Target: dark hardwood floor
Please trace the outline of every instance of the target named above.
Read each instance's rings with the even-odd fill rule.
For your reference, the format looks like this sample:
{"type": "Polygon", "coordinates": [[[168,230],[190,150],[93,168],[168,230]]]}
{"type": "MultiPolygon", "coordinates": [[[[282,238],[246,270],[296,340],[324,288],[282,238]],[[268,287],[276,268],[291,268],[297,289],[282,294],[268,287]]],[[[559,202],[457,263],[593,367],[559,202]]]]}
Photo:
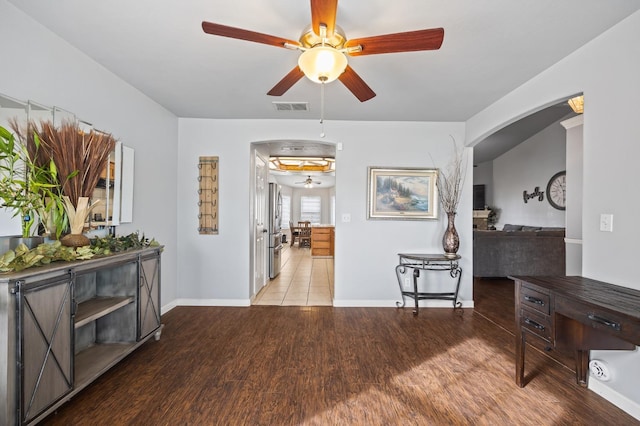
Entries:
{"type": "Polygon", "coordinates": [[[410,309],[254,306],[246,308],[218,307],[177,307],[162,317],[165,325],[160,342],[150,341],[44,421],[50,425],[477,425],[631,425],[639,422],[597,395],[574,384],[574,373],[542,351],[528,350],[526,364],[528,385],[521,389],[514,384],[513,285],[509,280],[479,280],[476,284],[476,309],[423,309],[416,318],[410,309]]]}

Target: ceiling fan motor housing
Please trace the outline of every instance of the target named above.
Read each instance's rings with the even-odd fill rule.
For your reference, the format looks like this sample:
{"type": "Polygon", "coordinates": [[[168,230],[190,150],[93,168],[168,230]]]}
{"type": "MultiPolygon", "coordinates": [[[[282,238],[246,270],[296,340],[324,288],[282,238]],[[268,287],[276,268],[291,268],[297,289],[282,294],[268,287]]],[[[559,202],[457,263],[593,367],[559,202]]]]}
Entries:
{"type": "Polygon", "coordinates": [[[302,47],[307,49],[322,45],[328,45],[338,50],[343,49],[347,39],[342,28],[336,25],[333,34],[324,39],[319,35],[314,32],[311,25],[308,25],[303,31],[299,39],[299,41],[302,47]]]}

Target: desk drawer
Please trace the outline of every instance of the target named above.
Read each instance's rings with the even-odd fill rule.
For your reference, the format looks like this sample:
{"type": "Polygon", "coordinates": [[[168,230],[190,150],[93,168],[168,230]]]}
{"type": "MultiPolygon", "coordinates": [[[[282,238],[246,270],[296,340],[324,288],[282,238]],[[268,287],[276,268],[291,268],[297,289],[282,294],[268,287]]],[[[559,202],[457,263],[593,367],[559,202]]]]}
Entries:
{"type": "Polygon", "coordinates": [[[328,249],[330,248],[330,242],[328,241],[321,241],[313,240],[312,243],[312,247],[315,249],[325,248],[328,249]]]}
{"type": "Polygon", "coordinates": [[[574,300],[568,300],[563,297],[556,296],[555,311],[557,313],[573,319],[594,329],[601,330],[609,334],[640,346],[640,328],[638,327],[640,322],[637,318],[631,318],[623,314],[606,309],[599,306],[574,300]]]}
{"type": "Polygon", "coordinates": [[[520,327],[521,327],[549,342],[551,342],[553,334],[552,326],[550,316],[545,315],[533,310],[525,309],[521,309],[520,314],[520,327]]]}
{"type": "Polygon", "coordinates": [[[537,311],[546,315],[550,315],[550,298],[548,294],[542,293],[534,289],[528,287],[523,283],[521,290],[520,301],[522,306],[537,311]]]}

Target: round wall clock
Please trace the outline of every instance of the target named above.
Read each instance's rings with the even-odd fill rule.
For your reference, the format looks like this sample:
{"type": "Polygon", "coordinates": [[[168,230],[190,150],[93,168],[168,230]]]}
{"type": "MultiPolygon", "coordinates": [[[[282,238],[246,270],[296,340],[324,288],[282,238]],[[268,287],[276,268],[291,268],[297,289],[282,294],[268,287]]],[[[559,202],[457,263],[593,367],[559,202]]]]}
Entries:
{"type": "Polygon", "coordinates": [[[546,191],[547,195],[547,199],[551,206],[559,210],[566,210],[566,171],[562,171],[555,174],[548,182],[546,191]]]}

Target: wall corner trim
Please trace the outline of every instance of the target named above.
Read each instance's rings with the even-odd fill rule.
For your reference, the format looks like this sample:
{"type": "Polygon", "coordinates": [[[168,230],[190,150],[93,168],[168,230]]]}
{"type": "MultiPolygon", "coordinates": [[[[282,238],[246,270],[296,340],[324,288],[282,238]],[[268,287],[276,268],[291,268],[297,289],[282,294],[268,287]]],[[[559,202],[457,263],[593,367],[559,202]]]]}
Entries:
{"type": "Polygon", "coordinates": [[[567,130],[584,124],[584,118],[583,114],[581,114],[563,121],[560,124],[567,130]]]}

